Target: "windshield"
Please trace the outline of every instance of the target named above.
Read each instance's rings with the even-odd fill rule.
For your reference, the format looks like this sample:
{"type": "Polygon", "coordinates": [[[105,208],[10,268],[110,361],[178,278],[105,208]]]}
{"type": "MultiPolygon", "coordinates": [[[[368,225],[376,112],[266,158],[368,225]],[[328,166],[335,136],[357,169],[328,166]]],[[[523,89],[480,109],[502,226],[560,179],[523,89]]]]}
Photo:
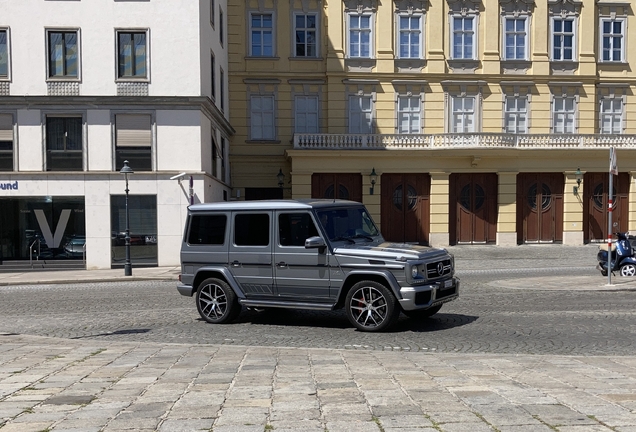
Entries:
{"type": "Polygon", "coordinates": [[[376,227],[371,217],[364,207],[351,207],[347,208],[342,208],[321,210],[317,211],[318,218],[323,229],[329,240],[333,241],[344,240],[350,240],[354,238],[362,238],[371,241],[373,240],[372,236],[378,236],[379,232],[376,227]]]}

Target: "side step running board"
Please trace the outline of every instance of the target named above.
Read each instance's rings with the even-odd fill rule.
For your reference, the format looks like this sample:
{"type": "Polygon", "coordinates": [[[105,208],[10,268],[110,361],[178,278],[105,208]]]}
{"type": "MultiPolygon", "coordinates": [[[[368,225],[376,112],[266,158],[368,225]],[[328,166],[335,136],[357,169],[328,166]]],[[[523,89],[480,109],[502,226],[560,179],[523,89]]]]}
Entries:
{"type": "Polygon", "coordinates": [[[318,310],[332,310],[334,305],[335,304],[329,304],[298,302],[283,302],[271,300],[263,300],[243,299],[239,299],[239,303],[245,306],[250,307],[267,307],[288,308],[295,309],[318,310]]]}

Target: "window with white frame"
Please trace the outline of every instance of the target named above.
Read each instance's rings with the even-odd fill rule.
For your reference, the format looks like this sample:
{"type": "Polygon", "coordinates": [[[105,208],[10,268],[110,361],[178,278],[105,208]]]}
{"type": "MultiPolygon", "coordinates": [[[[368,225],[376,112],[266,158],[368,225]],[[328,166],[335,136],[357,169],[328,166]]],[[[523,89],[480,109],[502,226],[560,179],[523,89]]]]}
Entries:
{"type": "Polygon", "coordinates": [[[118,58],[118,79],[145,79],[148,77],[147,70],[148,62],[147,35],[147,31],[134,31],[122,30],[117,32],[118,58]]]}
{"type": "Polygon", "coordinates": [[[418,59],[423,58],[423,16],[421,15],[411,14],[413,15],[398,15],[398,41],[399,45],[398,54],[399,58],[404,59],[418,59]]]}
{"type": "Polygon", "coordinates": [[[570,134],[575,133],[576,126],[575,122],[576,118],[576,98],[567,96],[565,97],[556,97],[555,95],[553,102],[553,110],[552,133],[561,133],[570,134]]]}
{"type": "Polygon", "coordinates": [[[13,171],[14,156],[13,148],[14,135],[13,128],[13,118],[12,114],[0,113],[0,171],[13,171]]]}
{"type": "Polygon", "coordinates": [[[373,100],[371,95],[356,95],[349,97],[349,133],[355,133],[368,134],[373,132],[373,100]]]}
{"type": "Polygon", "coordinates": [[[273,33],[273,15],[270,13],[252,13],[250,19],[250,55],[257,57],[270,57],[274,56],[273,33]]]}
{"type": "Polygon", "coordinates": [[[115,164],[118,171],[123,167],[123,162],[127,160],[135,171],[152,171],[152,118],[150,114],[115,114],[115,152],[116,156],[115,164]]]}
{"type": "Polygon", "coordinates": [[[476,16],[452,16],[451,19],[452,23],[451,32],[451,44],[452,42],[451,55],[452,59],[469,59],[471,60],[476,58],[476,16]]]}
{"type": "Polygon", "coordinates": [[[623,124],[623,99],[619,97],[614,98],[602,98],[600,105],[600,133],[605,134],[621,134],[623,130],[622,126],[623,124]]]}
{"type": "Polygon", "coordinates": [[[317,95],[296,95],[294,99],[294,111],[295,109],[294,128],[296,133],[319,133],[319,99],[317,95]]]}
{"type": "Polygon", "coordinates": [[[48,55],[48,78],[78,78],[79,74],[78,30],[67,31],[49,30],[47,33],[48,55]]]}
{"type": "Polygon", "coordinates": [[[9,50],[8,33],[7,29],[0,29],[0,79],[5,79],[9,77],[9,50]]]}
{"type": "Polygon", "coordinates": [[[354,58],[372,58],[373,49],[372,36],[372,14],[358,14],[351,13],[348,17],[349,51],[349,57],[354,58]]]}
{"type": "Polygon", "coordinates": [[[398,96],[397,102],[398,122],[398,133],[403,134],[417,134],[421,133],[421,122],[422,104],[420,96],[398,96]]]}
{"type": "Polygon", "coordinates": [[[576,20],[574,17],[562,18],[552,17],[552,61],[575,61],[575,54],[576,24],[576,20]]]}
{"type": "Polygon", "coordinates": [[[315,13],[303,14],[302,12],[294,15],[294,57],[317,57],[317,42],[318,38],[317,33],[318,25],[317,27],[318,15],[315,13]]]}
{"type": "Polygon", "coordinates": [[[522,16],[517,17],[504,17],[504,60],[528,60],[528,17],[522,16]]]}
{"type": "Polygon", "coordinates": [[[506,96],[504,104],[504,129],[506,133],[515,134],[523,134],[528,133],[528,98],[524,96],[506,96]]]}
{"type": "Polygon", "coordinates": [[[476,101],[474,96],[453,96],[451,99],[451,133],[471,133],[475,132],[476,110],[475,112],[476,101]]]}
{"type": "Polygon", "coordinates": [[[625,30],[625,23],[624,19],[601,18],[601,62],[624,62],[625,60],[624,42],[625,30]]]}
{"type": "Polygon", "coordinates": [[[250,135],[252,140],[275,140],[275,110],[274,112],[275,101],[273,95],[252,95],[250,98],[250,135]]]}

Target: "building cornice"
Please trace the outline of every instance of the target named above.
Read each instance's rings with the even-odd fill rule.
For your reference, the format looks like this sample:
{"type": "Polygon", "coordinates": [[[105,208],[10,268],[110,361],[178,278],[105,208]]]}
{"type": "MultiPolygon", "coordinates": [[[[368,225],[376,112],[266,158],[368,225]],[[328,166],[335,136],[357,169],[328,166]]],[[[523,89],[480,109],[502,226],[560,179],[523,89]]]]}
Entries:
{"type": "Polygon", "coordinates": [[[224,130],[227,135],[234,135],[235,131],[223,114],[208,97],[202,96],[185,97],[181,96],[172,97],[160,96],[129,97],[121,96],[0,96],[0,104],[3,108],[26,109],[49,109],[54,106],[64,109],[122,109],[122,107],[133,107],[137,109],[153,109],[157,108],[183,110],[202,110],[207,117],[219,124],[224,130]]]}

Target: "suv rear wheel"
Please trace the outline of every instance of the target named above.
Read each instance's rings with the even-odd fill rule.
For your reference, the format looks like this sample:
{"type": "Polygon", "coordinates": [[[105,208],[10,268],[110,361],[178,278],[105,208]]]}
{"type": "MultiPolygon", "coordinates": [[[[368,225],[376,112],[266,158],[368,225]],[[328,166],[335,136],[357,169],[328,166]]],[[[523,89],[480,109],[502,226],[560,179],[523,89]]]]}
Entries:
{"type": "Polygon", "coordinates": [[[241,308],[232,289],[225,281],[215,278],[208,278],[201,282],[197,291],[196,300],[198,312],[205,321],[216,324],[226,323],[231,321],[239,315],[241,308]]]}
{"type": "Polygon", "coordinates": [[[387,287],[380,283],[373,281],[362,281],[355,284],[347,293],[345,306],[348,319],[357,328],[362,331],[381,331],[386,330],[395,324],[399,316],[399,312],[394,295],[387,287]]]}

